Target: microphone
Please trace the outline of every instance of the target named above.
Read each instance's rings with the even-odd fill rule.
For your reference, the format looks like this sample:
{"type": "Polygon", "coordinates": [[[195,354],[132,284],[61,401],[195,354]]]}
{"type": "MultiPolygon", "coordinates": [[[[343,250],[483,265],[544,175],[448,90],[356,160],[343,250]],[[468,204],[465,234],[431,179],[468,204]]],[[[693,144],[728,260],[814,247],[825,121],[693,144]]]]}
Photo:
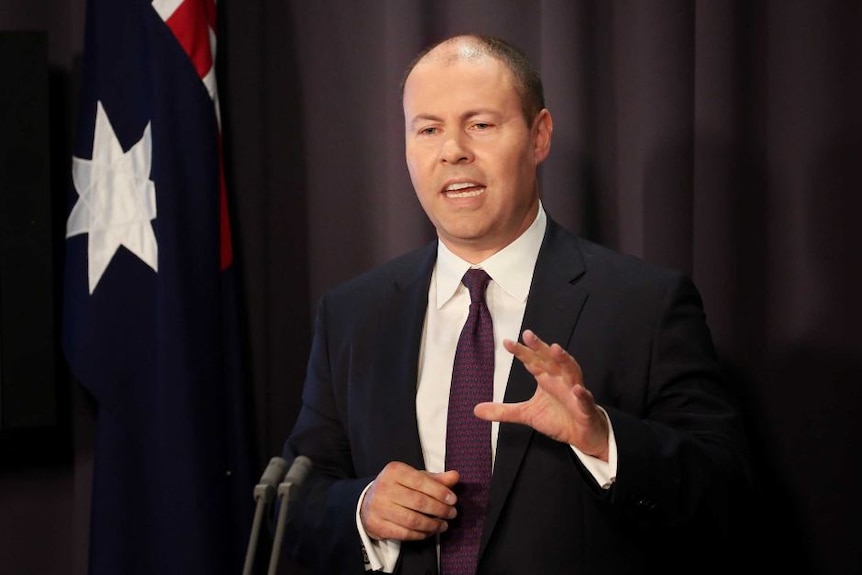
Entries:
{"type": "Polygon", "coordinates": [[[308,457],[300,455],[294,461],[290,467],[283,482],[279,485],[278,490],[279,494],[293,488],[299,489],[310,471],[312,466],[311,460],[308,457]]]}
{"type": "Polygon", "coordinates": [[[275,498],[276,487],[283,479],[287,470],[287,463],[282,457],[273,457],[269,463],[261,477],[260,482],[256,486],[254,492],[255,499],[262,497],[267,504],[275,498]]]}
{"type": "Polygon", "coordinates": [[[276,575],[287,512],[288,502],[293,500],[312,468],[312,462],[308,457],[299,455],[294,460],[290,467],[284,480],[278,487],[278,493],[280,505],[276,529],[273,542],[269,566],[268,575],[276,575]]]}
{"type": "Polygon", "coordinates": [[[273,457],[262,474],[260,481],[254,488],[253,495],[256,502],[256,507],[243,571],[244,575],[251,575],[264,508],[268,504],[274,499],[276,492],[276,487],[284,477],[287,469],[287,462],[280,457],[273,457]]]}

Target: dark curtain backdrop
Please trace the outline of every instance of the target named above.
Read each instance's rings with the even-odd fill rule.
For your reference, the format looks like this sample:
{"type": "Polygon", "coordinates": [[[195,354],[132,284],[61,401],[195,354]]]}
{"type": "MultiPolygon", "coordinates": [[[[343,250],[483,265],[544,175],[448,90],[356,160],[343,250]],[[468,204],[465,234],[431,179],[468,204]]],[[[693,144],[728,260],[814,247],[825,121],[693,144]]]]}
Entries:
{"type": "MultiPolygon", "coordinates": [[[[740,544],[753,553],[743,566],[773,572],[838,575],[862,572],[862,472],[856,460],[862,451],[862,296],[862,2],[834,0],[712,1],[491,0],[221,0],[219,68],[228,175],[247,313],[251,397],[260,470],[280,449],[298,411],[316,299],[330,286],[434,238],[412,190],[403,157],[403,124],[399,88],[402,72],[416,51],[443,36],[470,31],[503,36],[519,46],[540,66],[555,127],[551,156],[542,168],[543,203],[554,218],[589,239],[690,273],[700,287],[721,359],[743,402],[761,485],[740,528],[740,544]]],[[[66,21],[80,24],[84,0],[53,0],[62,9],[43,19],[56,38],[51,57],[72,86],[82,30],[66,21]]],[[[75,498],[73,526],[85,526],[92,413],[81,400],[73,402],[77,448],[65,487],[75,498]]],[[[68,158],[69,122],[64,120],[52,136],[52,157],[68,158]]],[[[25,1],[1,0],[0,25],[32,10],[25,1]]],[[[0,565],[28,566],[27,551],[3,549],[0,565]]],[[[77,533],[56,545],[85,555],[86,538],[77,533]]],[[[11,526],[0,510],[0,530],[21,529],[22,508],[11,526]]],[[[25,470],[2,485],[23,486],[29,476],[25,470]]],[[[283,559],[282,573],[303,572],[283,559]]]]}
{"type": "Polygon", "coordinates": [[[860,471],[853,462],[862,450],[862,338],[857,333],[862,321],[862,231],[862,3],[836,1],[598,1],[544,0],[318,2],[225,2],[223,80],[231,187],[234,193],[249,313],[258,437],[264,457],[278,453],[297,412],[315,299],[328,287],[433,237],[412,190],[403,157],[403,128],[399,83],[406,64],[421,47],[448,34],[471,31],[500,35],[520,46],[541,67],[555,127],[551,156],[543,167],[543,199],[550,214],[585,237],[690,273],[701,288],[720,355],[744,402],[761,482],[748,525],[739,526],[755,553],[752,563],[776,572],[844,574],[862,572],[860,471]]]}

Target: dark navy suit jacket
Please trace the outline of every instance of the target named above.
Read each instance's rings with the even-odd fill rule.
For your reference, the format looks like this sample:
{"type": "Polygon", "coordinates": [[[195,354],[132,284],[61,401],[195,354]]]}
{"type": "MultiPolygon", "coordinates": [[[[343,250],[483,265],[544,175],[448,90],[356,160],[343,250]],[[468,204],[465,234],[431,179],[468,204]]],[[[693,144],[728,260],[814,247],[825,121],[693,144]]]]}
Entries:
{"type": "MultiPolygon", "coordinates": [[[[709,573],[727,556],[728,513],[740,487],[745,488],[749,472],[744,435],[735,405],[720,374],[699,293],[688,278],[575,237],[550,219],[535,269],[522,328],[534,330],[544,341],[561,343],[581,364],[585,383],[610,416],[619,449],[616,483],[607,491],[596,484],[569,447],[522,425],[501,424],[479,566],[479,574],[588,574],[709,573]]],[[[433,242],[331,290],[320,299],[300,415],[285,445],[285,458],[306,455],[315,467],[289,512],[285,550],[318,573],[363,573],[362,547],[354,519],[360,491],[391,461],[402,461],[420,469],[424,467],[416,419],[415,395],[420,341],[437,244],[433,242]]],[[[403,543],[397,573],[407,575],[437,574],[435,540],[403,543]]],[[[528,400],[537,386],[533,377],[515,359],[505,394],[506,403],[528,400]]]]}

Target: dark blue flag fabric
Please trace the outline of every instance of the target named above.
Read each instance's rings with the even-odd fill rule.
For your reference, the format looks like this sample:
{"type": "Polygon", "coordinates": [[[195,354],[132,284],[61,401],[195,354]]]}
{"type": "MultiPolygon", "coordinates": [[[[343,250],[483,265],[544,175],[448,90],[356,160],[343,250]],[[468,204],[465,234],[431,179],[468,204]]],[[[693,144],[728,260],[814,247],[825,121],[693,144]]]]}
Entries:
{"type": "Polygon", "coordinates": [[[72,374],[92,395],[96,409],[89,567],[91,575],[212,575],[241,573],[251,523],[255,463],[247,440],[242,357],[227,199],[221,161],[221,132],[214,64],[216,31],[215,0],[89,0],[87,8],[80,108],[72,161],[72,182],[66,231],[63,344],[72,374]]]}

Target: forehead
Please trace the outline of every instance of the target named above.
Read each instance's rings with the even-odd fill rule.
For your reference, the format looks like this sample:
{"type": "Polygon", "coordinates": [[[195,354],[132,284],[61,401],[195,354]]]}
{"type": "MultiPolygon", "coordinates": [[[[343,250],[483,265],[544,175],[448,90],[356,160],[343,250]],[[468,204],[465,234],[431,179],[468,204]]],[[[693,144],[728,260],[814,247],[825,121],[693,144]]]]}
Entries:
{"type": "Polygon", "coordinates": [[[514,76],[505,64],[478,47],[468,44],[449,45],[445,44],[436,48],[424,56],[414,67],[407,78],[404,87],[404,102],[405,108],[418,104],[450,103],[456,99],[468,100],[481,98],[499,100],[517,99],[518,95],[514,87],[514,76]]]}

